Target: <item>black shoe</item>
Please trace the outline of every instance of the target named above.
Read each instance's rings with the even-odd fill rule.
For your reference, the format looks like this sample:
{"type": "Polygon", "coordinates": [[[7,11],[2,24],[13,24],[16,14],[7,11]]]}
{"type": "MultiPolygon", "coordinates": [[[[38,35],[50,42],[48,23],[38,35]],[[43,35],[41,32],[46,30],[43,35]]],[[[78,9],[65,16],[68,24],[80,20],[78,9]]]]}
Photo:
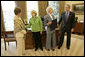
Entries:
{"type": "Polygon", "coordinates": [[[50,49],[47,49],[47,51],[50,51],[50,49]]]}
{"type": "Polygon", "coordinates": [[[39,48],[42,50],[43,52],[43,48],[39,48]]]}
{"type": "Polygon", "coordinates": [[[57,48],[60,49],[60,47],[57,48]]]}
{"type": "Polygon", "coordinates": [[[52,51],[55,51],[55,49],[52,49],[52,51]]]}
{"type": "Polygon", "coordinates": [[[67,47],[68,50],[71,48],[67,47]]]}
{"type": "Polygon", "coordinates": [[[37,49],[36,47],[35,51],[39,50],[37,49]]]}

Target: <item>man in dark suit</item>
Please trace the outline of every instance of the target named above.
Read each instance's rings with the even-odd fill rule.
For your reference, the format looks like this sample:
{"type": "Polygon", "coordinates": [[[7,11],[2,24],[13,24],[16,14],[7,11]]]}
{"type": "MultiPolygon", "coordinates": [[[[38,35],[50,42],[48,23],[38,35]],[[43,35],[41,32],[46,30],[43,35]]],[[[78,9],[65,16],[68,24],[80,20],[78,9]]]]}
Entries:
{"type": "Polygon", "coordinates": [[[71,12],[70,9],[70,5],[67,4],[65,7],[65,9],[66,11],[61,14],[61,17],[58,23],[58,27],[60,24],[62,20],[61,30],[60,35],[60,37],[58,49],[60,49],[62,45],[64,40],[64,35],[66,31],[67,33],[67,49],[70,49],[70,45],[71,37],[71,32],[75,31],[74,30],[75,18],[75,13],[71,12]]]}

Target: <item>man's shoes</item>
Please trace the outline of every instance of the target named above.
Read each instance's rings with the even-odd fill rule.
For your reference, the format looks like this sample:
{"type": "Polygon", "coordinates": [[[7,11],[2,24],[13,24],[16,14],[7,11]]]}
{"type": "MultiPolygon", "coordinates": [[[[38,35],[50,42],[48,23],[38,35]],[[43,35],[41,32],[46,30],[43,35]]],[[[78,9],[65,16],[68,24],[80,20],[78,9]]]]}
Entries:
{"type": "Polygon", "coordinates": [[[35,52],[36,51],[39,49],[35,48],[35,52]]]}
{"type": "Polygon", "coordinates": [[[57,48],[60,49],[60,47],[57,48]]]}
{"type": "Polygon", "coordinates": [[[42,50],[43,52],[43,48],[39,48],[42,50]]]}

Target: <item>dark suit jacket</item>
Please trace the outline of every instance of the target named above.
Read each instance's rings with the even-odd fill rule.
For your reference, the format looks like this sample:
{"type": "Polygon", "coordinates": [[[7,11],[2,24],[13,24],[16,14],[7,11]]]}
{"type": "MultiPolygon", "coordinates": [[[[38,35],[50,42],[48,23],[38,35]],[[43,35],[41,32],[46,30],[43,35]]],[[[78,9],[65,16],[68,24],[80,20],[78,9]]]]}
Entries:
{"type": "Polygon", "coordinates": [[[65,21],[66,17],[65,19],[65,13],[67,12],[63,12],[61,15],[61,17],[58,23],[59,25],[62,21],[61,29],[66,28],[66,29],[70,29],[74,28],[75,20],[75,13],[71,12],[69,12],[69,16],[67,22],[65,21]]]}

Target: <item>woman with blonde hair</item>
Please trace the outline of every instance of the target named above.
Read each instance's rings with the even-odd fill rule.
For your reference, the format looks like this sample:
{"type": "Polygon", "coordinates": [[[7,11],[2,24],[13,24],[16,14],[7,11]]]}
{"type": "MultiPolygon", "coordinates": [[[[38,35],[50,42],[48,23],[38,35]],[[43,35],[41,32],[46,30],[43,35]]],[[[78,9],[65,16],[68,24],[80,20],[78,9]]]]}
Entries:
{"type": "Polygon", "coordinates": [[[42,43],[41,38],[42,40],[42,36],[41,36],[43,28],[41,19],[38,15],[37,17],[37,14],[35,10],[32,10],[31,13],[32,17],[30,18],[29,23],[26,28],[30,28],[32,25],[32,31],[33,37],[35,41],[35,51],[39,50],[37,49],[39,48],[43,51],[42,43]]]}

